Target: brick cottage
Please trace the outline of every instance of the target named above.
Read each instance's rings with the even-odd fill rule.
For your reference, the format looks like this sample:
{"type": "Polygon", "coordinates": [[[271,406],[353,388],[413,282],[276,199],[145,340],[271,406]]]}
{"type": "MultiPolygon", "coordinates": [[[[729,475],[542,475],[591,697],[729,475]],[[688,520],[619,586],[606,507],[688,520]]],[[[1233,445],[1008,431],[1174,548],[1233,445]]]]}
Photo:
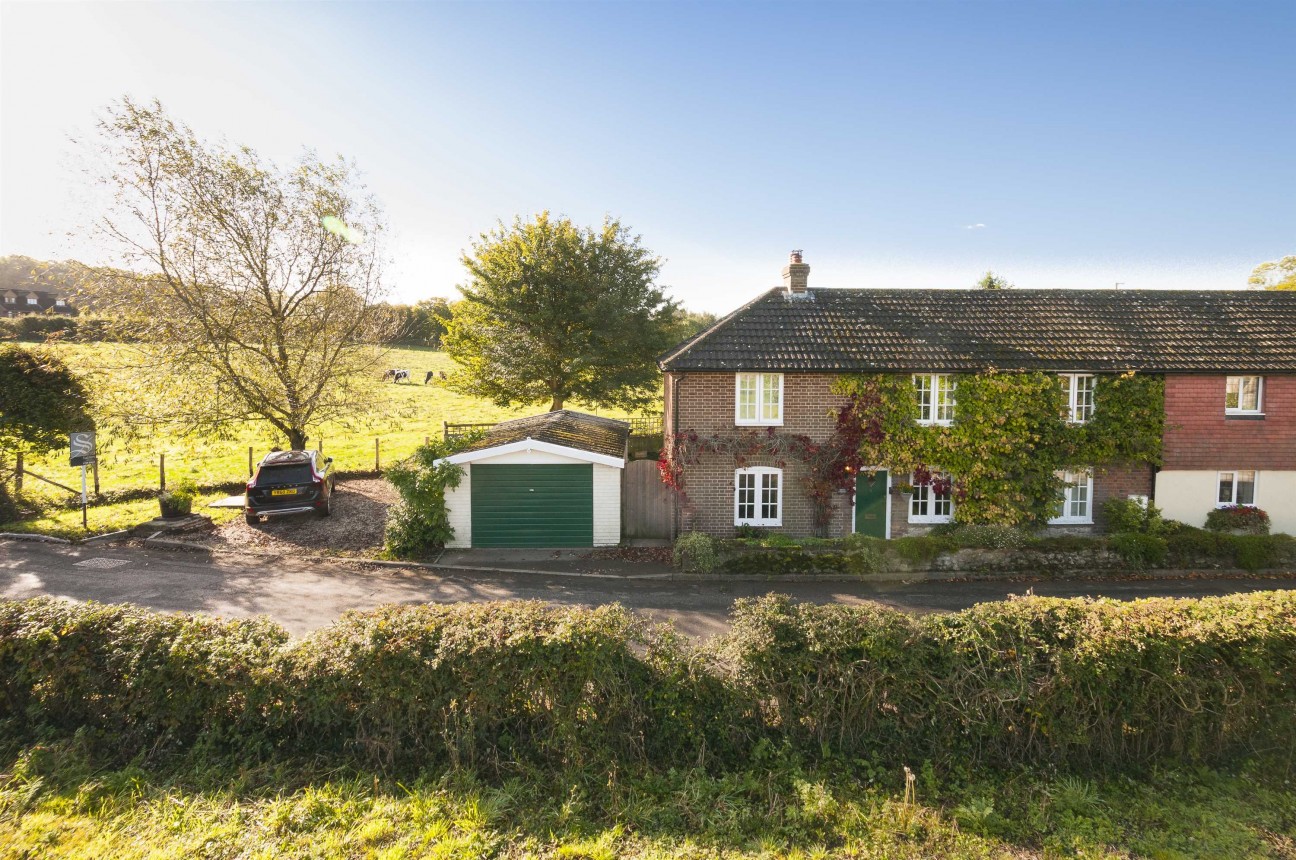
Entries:
{"type": "MultiPolygon", "coordinates": [[[[769,290],[664,356],[666,458],[673,457],[673,439],[757,431],[828,441],[846,399],[832,390],[841,374],[899,374],[909,380],[919,407],[919,424],[950,425],[958,422],[957,378],[986,371],[1058,373],[1067,395],[1067,422],[1082,424],[1103,408],[1095,380],[1130,371],[1165,378],[1165,425],[1160,468],[1137,462],[1092,463],[1061,475],[1064,486],[1052,526],[1080,531],[1103,530],[1101,503],[1113,497],[1152,498],[1167,516],[1200,527],[1211,509],[1226,504],[1256,505],[1270,513],[1274,531],[1296,533],[1296,292],[1242,291],[809,289],[809,268],[797,251],[783,272],[784,286],[769,290]]],[[[956,499],[948,481],[926,482],[878,463],[858,475],[853,502],[845,489],[835,493],[827,520],[804,491],[809,467],[793,458],[761,454],[738,457],[713,451],[675,465],[687,487],[676,515],[676,528],[731,537],[740,526],[764,527],[797,536],[859,532],[885,538],[923,532],[955,517],[956,499]],[[894,491],[901,484],[917,484],[908,497],[894,491]]]]}

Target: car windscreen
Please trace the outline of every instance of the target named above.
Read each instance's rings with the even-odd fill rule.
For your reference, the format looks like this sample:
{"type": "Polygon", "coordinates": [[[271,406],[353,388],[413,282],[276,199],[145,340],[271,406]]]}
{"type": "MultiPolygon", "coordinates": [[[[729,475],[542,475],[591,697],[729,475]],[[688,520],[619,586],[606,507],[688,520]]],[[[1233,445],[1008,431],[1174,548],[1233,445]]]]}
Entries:
{"type": "Polygon", "coordinates": [[[266,487],[307,484],[315,480],[309,463],[297,463],[295,464],[269,465],[261,467],[255,484],[259,487],[266,487]]]}

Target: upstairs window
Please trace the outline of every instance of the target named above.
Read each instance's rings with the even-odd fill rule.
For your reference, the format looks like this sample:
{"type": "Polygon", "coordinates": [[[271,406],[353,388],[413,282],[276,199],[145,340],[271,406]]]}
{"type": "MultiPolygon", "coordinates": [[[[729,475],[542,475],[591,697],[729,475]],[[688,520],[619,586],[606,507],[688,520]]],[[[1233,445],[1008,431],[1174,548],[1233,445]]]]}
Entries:
{"type": "Polygon", "coordinates": [[[1230,376],[1226,379],[1225,414],[1261,414],[1262,410],[1263,376],[1230,376]]]}
{"type": "Polygon", "coordinates": [[[910,479],[913,484],[913,491],[908,519],[909,523],[944,523],[951,522],[953,518],[952,483],[949,477],[932,473],[927,484],[917,484],[918,476],[911,474],[910,479]]]}
{"type": "Polygon", "coordinates": [[[1058,474],[1063,482],[1058,505],[1054,513],[1054,517],[1049,520],[1049,524],[1092,524],[1092,476],[1090,472],[1074,472],[1068,471],[1058,474]]]}
{"type": "Polygon", "coordinates": [[[1255,502],[1255,494],[1256,472],[1252,470],[1242,471],[1220,472],[1218,486],[1217,507],[1233,505],[1254,506],[1255,502]]]}
{"type": "Polygon", "coordinates": [[[27,298],[27,305],[38,305],[38,297],[30,294],[27,298]]]}
{"type": "Polygon", "coordinates": [[[919,412],[918,423],[925,425],[948,425],[953,422],[956,403],[955,398],[956,385],[953,376],[949,374],[915,374],[912,379],[919,412]]]}
{"type": "Polygon", "coordinates": [[[9,304],[16,304],[16,296],[6,295],[4,298],[4,303],[9,304]]]}
{"type": "Polygon", "coordinates": [[[735,470],[735,526],[747,525],[773,527],[781,526],[781,470],[767,467],[753,467],[735,470]]]}
{"type": "Polygon", "coordinates": [[[1095,376],[1091,374],[1077,373],[1060,374],[1063,388],[1067,396],[1066,420],[1072,423],[1084,423],[1092,418],[1094,411],[1095,376]]]}
{"type": "Polygon", "coordinates": [[[57,299],[55,302],[55,306],[61,308],[66,306],[66,301],[62,299],[57,299]]]}
{"type": "Polygon", "coordinates": [[[736,377],[735,423],[739,425],[783,425],[783,374],[775,373],[738,373],[736,377]]]}

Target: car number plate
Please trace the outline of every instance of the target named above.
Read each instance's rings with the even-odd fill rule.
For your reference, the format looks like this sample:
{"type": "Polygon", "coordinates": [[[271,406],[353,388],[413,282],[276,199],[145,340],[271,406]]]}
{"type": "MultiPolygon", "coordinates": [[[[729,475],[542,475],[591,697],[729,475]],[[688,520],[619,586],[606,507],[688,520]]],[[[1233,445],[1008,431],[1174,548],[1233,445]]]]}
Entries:
{"type": "Polygon", "coordinates": [[[294,495],[298,493],[296,489],[275,489],[270,492],[272,496],[294,495]]]}

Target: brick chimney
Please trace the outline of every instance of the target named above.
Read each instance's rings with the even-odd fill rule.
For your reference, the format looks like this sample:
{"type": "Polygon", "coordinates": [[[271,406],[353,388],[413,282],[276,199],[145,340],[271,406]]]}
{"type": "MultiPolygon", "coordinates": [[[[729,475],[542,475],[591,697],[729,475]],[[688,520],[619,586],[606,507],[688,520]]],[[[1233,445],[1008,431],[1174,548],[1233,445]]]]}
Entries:
{"type": "Polygon", "coordinates": [[[796,295],[805,294],[808,289],[808,278],[811,267],[803,262],[802,251],[798,249],[791,252],[788,265],[783,268],[782,272],[783,282],[788,293],[796,295]]]}

